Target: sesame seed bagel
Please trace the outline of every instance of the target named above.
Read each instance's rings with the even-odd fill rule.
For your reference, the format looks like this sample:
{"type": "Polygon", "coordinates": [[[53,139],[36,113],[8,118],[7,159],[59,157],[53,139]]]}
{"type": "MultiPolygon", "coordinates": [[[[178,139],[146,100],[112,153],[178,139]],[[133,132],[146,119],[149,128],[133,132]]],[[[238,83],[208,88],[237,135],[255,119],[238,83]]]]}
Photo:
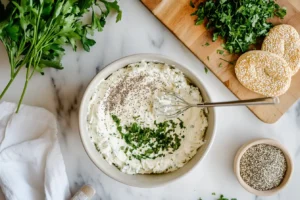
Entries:
{"type": "Polygon", "coordinates": [[[279,56],[275,54],[264,51],[254,50],[256,51],[250,51],[244,54],[238,59],[235,67],[235,71],[237,78],[243,86],[254,92],[270,97],[274,97],[279,96],[285,93],[288,89],[290,85],[291,81],[291,73],[287,63],[284,59],[279,56]]]}
{"type": "Polygon", "coordinates": [[[291,70],[292,75],[296,74],[300,68],[300,38],[298,33],[296,29],[290,25],[282,24],[283,25],[278,25],[272,28],[265,39],[262,45],[262,50],[277,54],[278,55],[284,58],[288,63],[291,70]]]}

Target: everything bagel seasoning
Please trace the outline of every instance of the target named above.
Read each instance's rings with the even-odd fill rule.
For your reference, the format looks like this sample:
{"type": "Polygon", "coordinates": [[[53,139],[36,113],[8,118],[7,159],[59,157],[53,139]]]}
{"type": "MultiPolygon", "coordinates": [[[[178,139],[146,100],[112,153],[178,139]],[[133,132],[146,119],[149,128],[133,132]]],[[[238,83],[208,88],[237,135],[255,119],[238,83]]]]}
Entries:
{"type": "Polygon", "coordinates": [[[279,186],[284,178],[287,168],[287,163],[284,155],[282,151],[278,148],[274,146],[266,144],[259,144],[249,148],[244,154],[241,159],[240,164],[240,174],[242,178],[248,185],[257,190],[262,191],[270,190],[275,188],[279,186]]]}

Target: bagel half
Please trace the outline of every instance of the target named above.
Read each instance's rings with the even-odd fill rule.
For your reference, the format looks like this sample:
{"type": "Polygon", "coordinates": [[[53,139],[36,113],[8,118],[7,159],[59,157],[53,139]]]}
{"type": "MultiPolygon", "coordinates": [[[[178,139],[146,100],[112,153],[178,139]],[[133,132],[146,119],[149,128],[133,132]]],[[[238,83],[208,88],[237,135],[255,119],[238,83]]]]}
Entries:
{"type": "Polygon", "coordinates": [[[300,39],[299,35],[297,31],[294,27],[291,26],[286,24],[281,24],[283,25],[278,25],[272,28],[264,40],[263,44],[262,45],[262,50],[277,54],[278,55],[284,58],[287,62],[291,70],[292,75],[296,74],[300,68],[300,39]]]}
{"type": "Polygon", "coordinates": [[[258,93],[265,96],[272,97],[280,96],[286,92],[290,86],[291,80],[291,72],[287,62],[284,59],[277,55],[269,52],[256,50],[254,51],[250,51],[244,54],[238,59],[235,67],[235,71],[237,78],[243,86],[254,92],[258,93]]]}

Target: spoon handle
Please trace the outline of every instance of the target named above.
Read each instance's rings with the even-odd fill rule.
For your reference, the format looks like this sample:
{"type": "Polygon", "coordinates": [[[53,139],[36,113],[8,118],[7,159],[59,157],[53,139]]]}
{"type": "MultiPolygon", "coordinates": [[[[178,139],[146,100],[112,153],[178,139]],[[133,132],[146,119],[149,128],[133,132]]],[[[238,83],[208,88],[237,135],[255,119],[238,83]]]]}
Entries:
{"type": "Polygon", "coordinates": [[[265,97],[267,98],[262,98],[243,100],[232,101],[222,102],[217,102],[205,103],[197,104],[197,107],[214,107],[231,106],[243,106],[260,105],[273,105],[281,103],[278,97],[265,97]]]}

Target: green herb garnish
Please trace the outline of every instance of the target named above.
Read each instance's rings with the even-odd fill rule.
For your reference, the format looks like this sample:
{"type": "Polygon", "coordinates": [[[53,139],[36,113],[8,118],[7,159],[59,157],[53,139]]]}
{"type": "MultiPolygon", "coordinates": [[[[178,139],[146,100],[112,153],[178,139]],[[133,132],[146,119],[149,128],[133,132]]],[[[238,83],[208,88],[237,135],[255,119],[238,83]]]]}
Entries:
{"type": "MultiPolygon", "coordinates": [[[[219,198],[216,200],[229,200],[229,198],[223,197],[225,196],[221,194],[219,198]]],[[[214,192],[211,194],[214,196],[217,194],[214,192]]],[[[231,200],[238,200],[235,198],[231,198],[231,200]]],[[[202,200],[202,198],[199,198],[199,200],[202,200]]]]}
{"type": "Polygon", "coordinates": [[[97,143],[94,143],[94,145],[97,151],[100,152],[100,149],[97,143]]]}
{"type": "Polygon", "coordinates": [[[190,0],[190,6],[193,8],[195,8],[195,6],[192,0],[190,0]]]}
{"type": "Polygon", "coordinates": [[[222,193],[219,198],[216,200],[229,200],[227,197],[226,199],[222,193]]]}
{"type": "Polygon", "coordinates": [[[140,115],[136,116],[133,116],[133,119],[136,120],[141,117],[140,116],[140,115]]]}
{"type": "Polygon", "coordinates": [[[185,128],[184,123],[180,118],[176,118],[180,121],[179,125],[181,129],[185,129],[186,127],[185,128]]]}
{"type": "Polygon", "coordinates": [[[111,116],[113,120],[116,124],[118,126],[120,126],[120,119],[115,115],[111,115],[111,116]]]}
{"type": "Polygon", "coordinates": [[[90,47],[97,43],[92,39],[88,38],[88,35],[92,35],[96,31],[102,31],[105,25],[107,17],[111,10],[117,11],[117,22],[121,19],[122,14],[117,1],[98,0],[63,0],[59,1],[49,0],[41,0],[37,1],[27,0],[11,0],[5,8],[0,0],[0,41],[4,44],[10,63],[10,80],[0,95],[0,101],[12,83],[22,69],[26,68],[25,82],[16,113],[18,112],[28,86],[28,84],[35,72],[37,72],[43,75],[46,68],[63,69],[61,61],[65,51],[64,46],[69,43],[75,52],[77,48],[76,42],[81,42],[82,46],[85,51],[90,51],[90,47]],[[81,21],[82,17],[89,12],[91,10],[91,22],[86,24],[81,21]],[[93,11],[96,7],[100,12],[93,11]]]}
{"type": "Polygon", "coordinates": [[[235,65],[235,61],[229,61],[222,58],[219,58],[222,60],[232,65],[235,65]]]}
{"type": "Polygon", "coordinates": [[[207,67],[204,68],[206,75],[208,72],[208,71],[207,67]]]}
{"type": "MultiPolygon", "coordinates": [[[[115,115],[111,116],[117,127],[117,129],[124,141],[128,144],[129,148],[123,149],[125,154],[129,151],[133,157],[139,160],[144,159],[154,159],[158,157],[163,157],[166,155],[160,152],[167,151],[172,153],[177,150],[180,146],[182,137],[175,133],[175,129],[177,128],[178,123],[176,123],[172,120],[166,121],[160,123],[154,122],[156,128],[152,129],[148,127],[143,127],[135,122],[128,125],[122,126],[120,119],[115,115]]],[[[182,130],[185,128],[184,124],[182,120],[178,118],[179,122],[179,126],[182,130]]]]}
{"type": "Polygon", "coordinates": [[[256,44],[258,39],[267,35],[270,29],[273,25],[266,20],[275,16],[282,18],[286,15],[286,8],[282,8],[272,0],[241,0],[237,1],[227,0],[207,0],[207,1],[200,3],[196,11],[191,15],[196,15],[197,17],[195,24],[198,25],[203,24],[204,20],[207,19],[205,27],[213,32],[212,41],[216,41],[219,36],[225,40],[224,48],[231,53],[242,53],[249,50],[250,46],[256,44]]]}
{"type": "Polygon", "coordinates": [[[206,43],[201,46],[209,46],[210,45],[207,41],[206,43]]]}
{"type": "Polygon", "coordinates": [[[219,50],[218,48],[217,52],[218,54],[223,55],[224,54],[224,50],[219,50]]]}

